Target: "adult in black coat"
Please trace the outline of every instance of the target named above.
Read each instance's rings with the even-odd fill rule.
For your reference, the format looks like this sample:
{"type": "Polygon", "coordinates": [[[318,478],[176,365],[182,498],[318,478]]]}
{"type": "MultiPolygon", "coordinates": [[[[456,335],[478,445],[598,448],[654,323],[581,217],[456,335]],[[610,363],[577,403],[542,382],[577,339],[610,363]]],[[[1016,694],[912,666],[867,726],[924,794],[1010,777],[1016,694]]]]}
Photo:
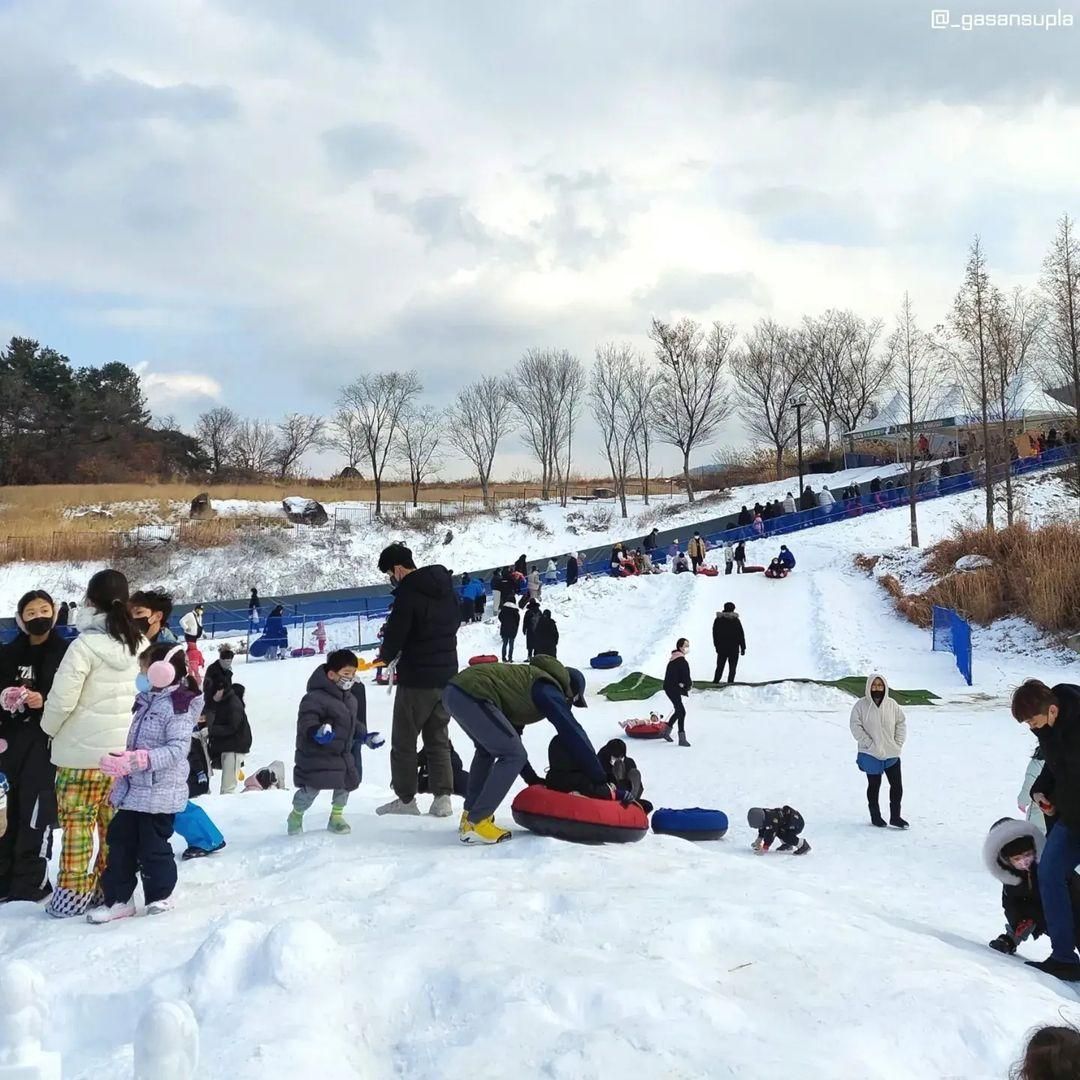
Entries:
{"type": "Polygon", "coordinates": [[[716,670],[714,676],[714,684],[720,684],[726,663],[728,669],[728,683],[734,683],[738,660],[741,655],[745,655],[746,645],[744,629],[733,602],[726,602],[722,611],[717,613],[712,629],[713,641],[717,656],[716,670]]]}
{"type": "Polygon", "coordinates": [[[514,567],[515,571],[527,577],[528,573],[528,569],[527,560],[525,554],[521,554],[516,561],[514,567]]]}
{"type": "Polygon", "coordinates": [[[550,611],[546,609],[536,622],[532,635],[534,655],[546,655],[557,659],[557,649],[559,638],[557,625],[550,611]]]}
{"type": "Polygon", "coordinates": [[[747,526],[753,524],[753,515],[745,505],[743,505],[738,516],[738,526],[747,526]]]}
{"type": "Polygon", "coordinates": [[[218,659],[208,666],[205,673],[202,687],[204,698],[203,712],[208,718],[212,717],[220,699],[218,695],[228,690],[233,685],[233,677],[232,666],[234,659],[233,650],[226,645],[219,650],[218,659]]]}
{"type": "Polygon", "coordinates": [[[1036,734],[1045,764],[1042,772],[1030,789],[1030,794],[1046,816],[1048,829],[1047,840],[1038,865],[1039,889],[1052,947],[1051,957],[1033,966],[1067,981],[1080,981],[1080,961],[1076,957],[1077,936],[1073,923],[1069,887],[1071,876],[1080,862],[1080,685],[1060,684],[1050,688],[1038,680],[1028,680],[1017,689],[1012,699],[1012,713],[1017,720],[1027,724],[1036,734]]]}
{"type": "Polygon", "coordinates": [[[59,607],[56,624],[58,626],[68,626],[70,614],[67,602],[62,602],[59,607]]]}
{"type": "Polygon", "coordinates": [[[566,578],[566,583],[568,587],[577,583],[579,576],[579,563],[576,554],[570,554],[567,559],[566,578]]]}
{"type": "MultiPolygon", "coordinates": [[[[244,686],[230,682],[223,692],[209,721],[209,739],[212,765],[217,768],[222,768],[222,755],[232,754],[241,757],[251,751],[252,735],[244,699],[244,686]]],[[[223,791],[232,790],[223,781],[223,791]]]]}
{"type": "Polygon", "coordinates": [[[397,799],[377,809],[383,813],[417,813],[413,801],[416,795],[417,743],[421,737],[428,752],[429,767],[436,799],[432,809],[438,817],[451,814],[452,772],[449,753],[449,716],[442,702],[442,693],[449,680],[458,673],[457,633],[460,622],[459,606],[449,571],[438,564],[416,569],[410,549],[401,544],[391,544],[380,554],[379,569],[396,583],[394,606],[384,627],[379,659],[388,664],[397,659],[398,686],[394,699],[391,747],[391,780],[397,799]]]}
{"type": "Polygon", "coordinates": [[[807,511],[816,508],[818,504],[817,497],[808,483],[804,488],[799,501],[799,506],[801,511],[807,511]]]}
{"type": "Polygon", "coordinates": [[[646,536],[643,542],[643,550],[648,553],[651,553],[657,549],[658,543],[658,529],[654,528],[648,536],[646,536]]]}
{"type": "Polygon", "coordinates": [[[512,662],[514,643],[518,634],[521,620],[520,612],[514,603],[508,601],[499,611],[500,634],[502,647],[501,658],[503,662],[512,662]]]}
{"type": "Polygon", "coordinates": [[[12,713],[0,710],[0,736],[8,745],[0,756],[0,769],[8,778],[8,827],[0,842],[0,898],[38,901],[49,895],[48,860],[51,854],[52,831],[56,824],[55,770],[50,757],[49,740],[39,727],[43,708],[68,645],[53,629],[57,613],[50,595],[37,589],[22,596],[16,610],[18,636],[0,650],[0,688],[21,687],[28,691],[22,710],[12,713]]]}
{"type": "Polygon", "coordinates": [[[330,678],[331,670],[338,661],[339,653],[335,652],[311,674],[307,684],[307,691],[299,706],[294,764],[294,785],[311,796],[307,806],[319,790],[332,790],[338,793],[353,791],[359,784],[359,777],[352,751],[357,722],[357,703],[350,691],[341,689],[336,678],[330,678]],[[324,742],[319,732],[326,725],[330,725],[330,737],[324,742]]]}
{"type": "Polygon", "coordinates": [[[875,476],[871,481],[869,487],[870,494],[875,494],[881,492],[882,484],[880,478],[875,476]]]}
{"type": "Polygon", "coordinates": [[[526,641],[527,657],[531,658],[535,651],[534,633],[537,622],[541,616],[541,610],[538,603],[534,600],[530,600],[525,609],[523,621],[523,629],[526,641]]]}
{"type": "Polygon", "coordinates": [[[677,724],[679,745],[689,747],[685,732],[686,711],[682,699],[687,696],[692,686],[691,672],[686,657],[690,645],[687,639],[680,637],[669,660],[665,673],[663,688],[673,706],[673,713],[669,721],[670,727],[677,724]]]}

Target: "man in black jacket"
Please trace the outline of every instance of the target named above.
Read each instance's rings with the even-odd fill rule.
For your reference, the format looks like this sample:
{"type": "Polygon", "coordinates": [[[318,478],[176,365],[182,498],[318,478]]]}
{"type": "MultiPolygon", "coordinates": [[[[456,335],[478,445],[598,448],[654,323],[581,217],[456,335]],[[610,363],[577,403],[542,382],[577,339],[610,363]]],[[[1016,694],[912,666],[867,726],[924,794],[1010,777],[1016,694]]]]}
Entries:
{"type": "Polygon", "coordinates": [[[379,659],[386,664],[396,663],[398,681],[394,703],[391,744],[391,777],[396,799],[377,808],[377,814],[420,814],[414,798],[417,792],[417,741],[421,737],[427,752],[431,789],[435,797],[429,812],[436,817],[450,816],[453,781],[448,735],[449,715],[442,702],[442,693],[451,678],[458,673],[457,634],[460,621],[459,605],[449,570],[437,564],[416,569],[410,549],[397,542],[384,549],[379,558],[379,570],[388,575],[396,587],[393,607],[384,627],[379,659]]]}
{"type": "Polygon", "coordinates": [[[722,611],[718,612],[713,624],[712,632],[717,661],[713,684],[719,684],[723,677],[725,665],[728,669],[728,683],[734,683],[739,655],[745,655],[746,645],[744,630],[733,602],[726,602],[722,611]]]}
{"type": "Polygon", "coordinates": [[[1080,862],[1080,685],[1060,684],[1050,688],[1040,681],[1032,679],[1025,682],[1014,692],[1011,710],[1015,719],[1029,726],[1038,739],[1045,763],[1044,769],[1030,789],[1030,794],[1046,815],[1048,830],[1047,841],[1038,864],[1038,881],[1052,952],[1045,961],[1028,963],[1066,981],[1080,981],[1080,964],[1076,952],[1077,941],[1068,886],[1072,874],[1080,862]]]}
{"type": "Polygon", "coordinates": [[[56,824],[55,771],[50,759],[49,740],[40,727],[43,706],[69,643],[54,631],[56,611],[50,596],[42,591],[32,591],[20,599],[15,620],[21,632],[0,651],[0,689],[19,687],[27,691],[20,710],[12,714],[0,709],[0,737],[8,744],[0,756],[0,772],[5,772],[10,783],[7,830],[0,840],[0,899],[38,901],[51,894],[47,863],[51,853],[52,831],[56,824]]]}
{"type": "Polygon", "coordinates": [[[557,659],[557,649],[559,638],[559,632],[550,610],[546,610],[537,620],[532,633],[533,655],[547,655],[557,659]]]}

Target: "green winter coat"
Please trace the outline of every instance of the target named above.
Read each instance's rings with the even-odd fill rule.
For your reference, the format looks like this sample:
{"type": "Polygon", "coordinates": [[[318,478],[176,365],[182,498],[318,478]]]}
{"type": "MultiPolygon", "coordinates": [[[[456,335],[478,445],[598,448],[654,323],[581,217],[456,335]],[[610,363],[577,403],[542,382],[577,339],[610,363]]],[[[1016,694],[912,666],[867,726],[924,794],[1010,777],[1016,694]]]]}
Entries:
{"type": "Polygon", "coordinates": [[[476,699],[490,702],[497,706],[516,730],[544,719],[532,701],[531,691],[533,684],[539,680],[555,683],[569,701],[572,695],[568,670],[559,661],[546,655],[533,656],[528,664],[493,663],[476,665],[462,671],[451,679],[450,683],[476,699]]]}

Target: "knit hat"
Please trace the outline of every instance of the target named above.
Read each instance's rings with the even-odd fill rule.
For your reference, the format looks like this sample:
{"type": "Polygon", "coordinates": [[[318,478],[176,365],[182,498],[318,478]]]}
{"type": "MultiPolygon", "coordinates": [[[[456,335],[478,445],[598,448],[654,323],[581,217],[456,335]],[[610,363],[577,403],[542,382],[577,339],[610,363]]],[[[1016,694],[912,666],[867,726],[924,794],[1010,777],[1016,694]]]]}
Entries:
{"type": "Polygon", "coordinates": [[[754,829],[759,830],[763,827],[765,820],[765,814],[763,808],[751,808],[748,812],[747,817],[748,825],[754,829]]]}
{"type": "Polygon", "coordinates": [[[730,613],[735,611],[735,604],[729,601],[724,604],[723,608],[724,612],[730,613]]]}

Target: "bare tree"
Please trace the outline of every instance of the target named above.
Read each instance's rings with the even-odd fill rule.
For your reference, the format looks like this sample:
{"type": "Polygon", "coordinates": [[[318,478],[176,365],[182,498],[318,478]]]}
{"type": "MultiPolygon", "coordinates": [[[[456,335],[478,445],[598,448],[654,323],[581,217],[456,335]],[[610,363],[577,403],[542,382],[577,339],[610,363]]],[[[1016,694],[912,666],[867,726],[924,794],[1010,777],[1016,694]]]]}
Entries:
{"type": "Polygon", "coordinates": [[[642,418],[632,383],[639,360],[632,346],[607,343],[597,347],[595,361],[591,373],[589,395],[591,413],[598,427],[616,491],[620,500],[621,516],[627,519],[626,481],[642,418]]]}
{"type": "Polygon", "coordinates": [[[1011,463],[1012,438],[1009,427],[1025,404],[1025,395],[1034,355],[1035,344],[1041,331],[1042,311],[1035,299],[1018,287],[1007,298],[994,290],[990,304],[989,336],[990,342],[990,361],[993,395],[991,410],[1003,452],[1006,514],[1007,525],[1012,525],[1014,520],[1014,500],[1011,463]]]}
{"type": "Polygon", "coordinates": [[[212,474],[216,479],[229,464],[229,457],[236,438],[237,431],[240,421],[235,412],[227,407],[219,406],[200,415],[196,423],[195,436],[203,445],[210,457],[212,474]]]}
{"type": "Polygon", "coordinates": [[[291,413],[287,415],[277,426],[277,433],[275,459],[279,479],[284,479],[291,475],[305,453],[312,448],[322,445],[325,428],[325,422],[323,418],[308,414],[291,413]]]}
{"type": "Polygon", "coordinates": [[[419,409],[410,409],[401,417],[399,442],[397,453],[399,459],[408,469],[409,481],[412,491],[414,508],[418,505],[420,487],[436,470],[435,457],[445,436],[443,415],[435,408],[427,406],[419,409]]]}
{"type": "Polygon", "coordinates": [[[358,463],[364,458],[366,450],[362,430],[354,413],[346,409],[340,409],[329,426],[327,434],[327,445],[341,453],[346,461],[346,467],[355,469],[358,463]]]}
{"type": "Polygon", "coordinates": [[[382,480],[387,461],[396,443],[402,418],[413,400],[422,390],[421,381],[414,371],[395,371],[362,375],[341,390],[339,401],[340,411],[351,413],[360,435],[365,455],[371,466],[376,495],[375,515],[381,515],[382,480]]]}
{"type": "Polygon", "coordinates": [[[804,317],[802,325],[793,336],[794,345],[800,355],[800,365],[803,370],[803,389],[823,428],[826,454],[830,454],[833,423],[838,416],[841,398],[844,394],[848,378],[851,340],[857,329],[857,318],[851,313],[831,309],[818,318],[804,317]]]}
{"type": "Polygon", "coordinates": [[[568,489],[572,458],[573,437],[580,414],[586,385],[586,376],[580,360],[565,351],[558,356],[554,371],[553,392],[556,398],[555,429],[552,441],[553,469],[561,505],[566,507],[568,499],[568,489]]]}
{"type": "Polygon", "coordinates": [[[695,501],[689,463],[692,451],[710,443],[733,408],[722,384],[722,376],[731,352],[735,332],[733,326],[715,322],[706,334],[695,320],[683,319],[672,325],[653,319],[650,332],[664,376],[658,385],[653,423],[660,440],[676,447],[682,452],[684,481],[690,503],[695,501]]]}
{"type": "Polygon", "coordinates": [[[994,493],[995,471],[991,453],[990,438],[991,403],[993,399],[993,378],[989,335],[993,296],[980,239],[976,236],[970,248],[964,283],[955,299],[944,346],[952,359],[962,388],[969,403],[980,419],[984,460],[986,526],[991,529],[994,525],[994,493]]]}
{"type": "Polygon", "coordinates": [[[638,356],[628,375],[628,390],[634,413],[634,452],[639,476],[642,483],[642,492],[645,505],[649,505],[650,491],[649,487],[653,436],[651,428],[655,418],[656,398],[657,390],[663,375],[642,356],[638,356]]]}
{"type": "MultiPolygon", "coordinates": [[[[1041,286],[1046,305],[1046,319],[1043,336],[1044,378],[1048,385],[1057,388],[1063,385],[1070,390],[1076,415],[1077,433],[1080,437],[1080,242],[1075,235],[1075,222],[1065,215],[1058,221],[1058,228],[1050,249],[1044,260],[1041,286]]],[[[1078,493],[1080,491],[1080,455],[1077,459],[1078,493]]]]}
{"type": "Polygon", "coordinates": [[[506,380],[487,375],[460,391],[447,413],[446,439],[477,471],[485,506],[490,507],[490,479],[494,461],[499,444],[515,427],[515,408],[511,388],[506,380]]]}
{"type": "Polygon", "coordinates": [[[884,327],[883,321],[879,319],[867,321],[857,316],[851,316],[854,322],[853,330],[847,339],[843,383],[836,404],[836,414],[842,433],[855,430],[864,417],[869,415],[872,404],[882,390],[888,385],[892,372],[892,361],[888,350],[878,352],[878,343],[884,327]]]}
{"type": "Polygon", "coordinates": [[[237,467],[249,473],[267,473],[274,466],[278,448],[274,429],[270,423],[262,420],[243,420],[238,422],[232,442],[230,457],[237,467]]]}
{"type": "Polygon", "coordinates": [[[916,489],[916,429],[929,411],[940,372],[939,352],[929,336],[919,329],[909,294],[905,293],[900,310],[896,316],[895,327],[887,342],[887,351],[894,376],[896,419],[903,422],[907,432],[909,470],[907,483],[910,513],[910,534],[912,547],[919,547],[916,489]]]}
{"type": "Polygon", "coordinates": [[[797,426],[795,404],[802,396],[803,358],[793,339],[792,331],[769,319],[759,321],[751,333],[743,350],[737,353],[733,362],[741,420],[751,436],[772,446],[775,452],[776,478],[782,479],[783,455],[797,435],[797,426]]]}

